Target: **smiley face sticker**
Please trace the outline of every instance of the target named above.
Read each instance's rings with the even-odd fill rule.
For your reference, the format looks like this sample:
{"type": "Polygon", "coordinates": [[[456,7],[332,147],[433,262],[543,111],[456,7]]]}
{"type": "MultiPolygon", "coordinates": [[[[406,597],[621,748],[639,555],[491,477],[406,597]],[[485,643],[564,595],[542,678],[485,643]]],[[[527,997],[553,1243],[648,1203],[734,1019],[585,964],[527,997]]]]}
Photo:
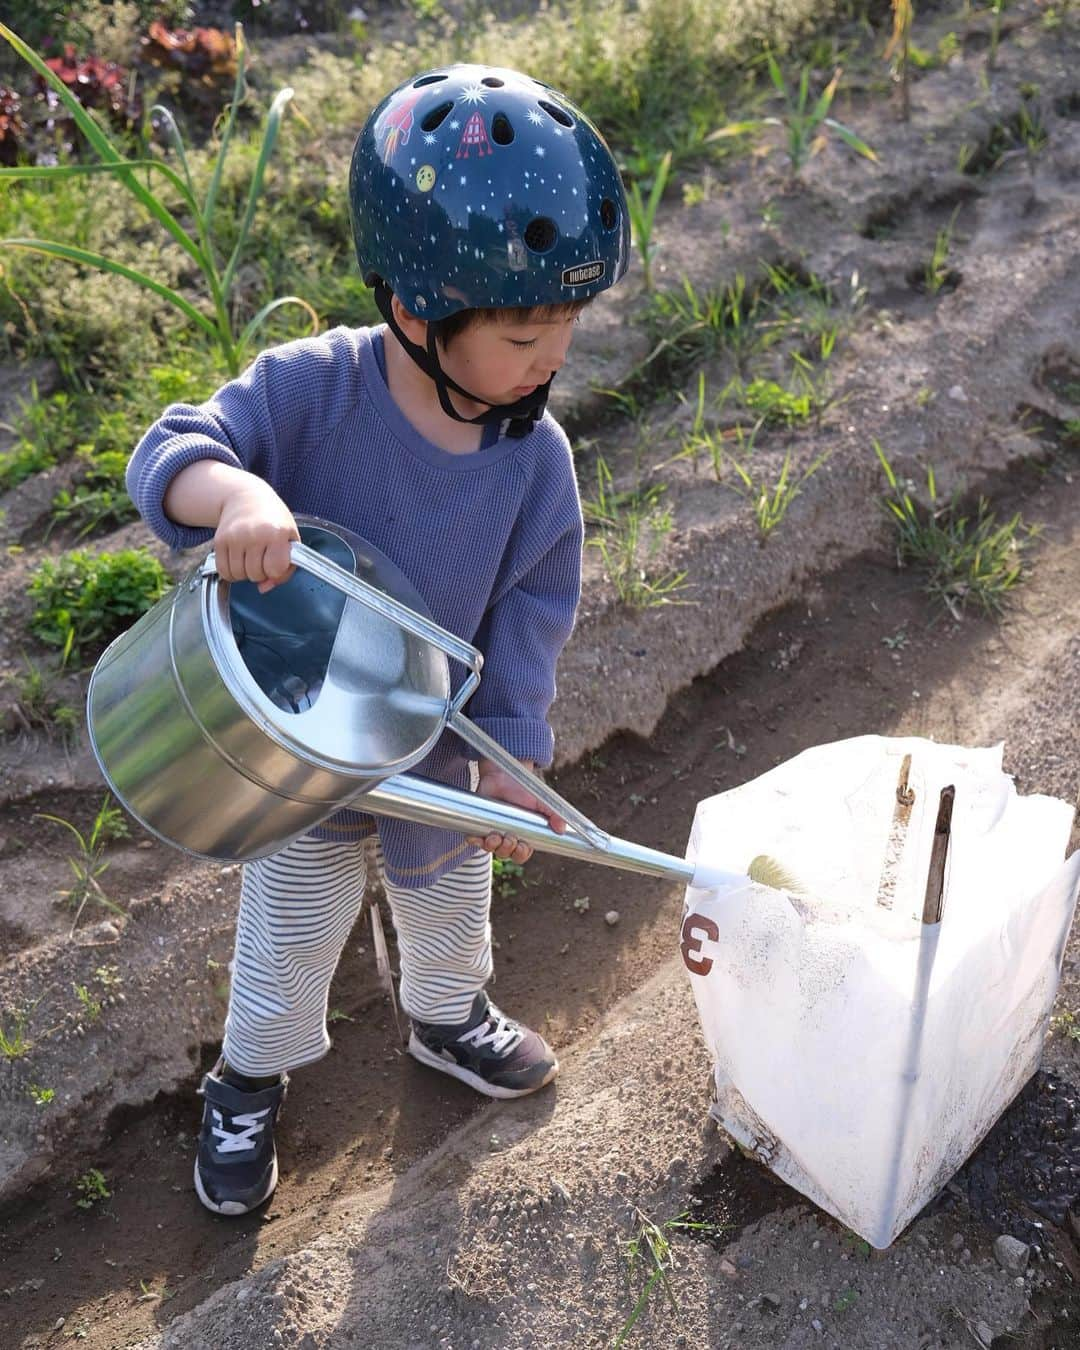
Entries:
{"type": "Polygon", "coordinates": [[[417,171],[415,177],[416,184],[419,190],[425,193],[431,191],[435,184],[436,180],[436,172],[433,166],[429,164],[423,164],[417,171]]]}

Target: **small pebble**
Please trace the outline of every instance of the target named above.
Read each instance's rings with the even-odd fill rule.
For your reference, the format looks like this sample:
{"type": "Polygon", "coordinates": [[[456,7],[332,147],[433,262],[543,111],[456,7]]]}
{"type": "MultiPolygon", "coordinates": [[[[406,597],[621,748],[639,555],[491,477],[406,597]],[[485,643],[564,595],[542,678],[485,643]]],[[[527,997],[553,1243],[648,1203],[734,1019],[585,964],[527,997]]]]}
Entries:
{"type": "Polygon", "coordinates": [[[605,915],[605,921],[608,926],[615,926],[620,920],[620,913],[616,910],[609,910],[605,915]]]}
{"type": "Polygon", "coordinates": [[[1010,1235],[1002,1234],[994,1240],[993,1247],[994,1256],[1000,1266],[1005,1270],[1015,1275],[1021,1275],[1027,1266],[1030,1254],[1030,1246],[1010,1235]]]}

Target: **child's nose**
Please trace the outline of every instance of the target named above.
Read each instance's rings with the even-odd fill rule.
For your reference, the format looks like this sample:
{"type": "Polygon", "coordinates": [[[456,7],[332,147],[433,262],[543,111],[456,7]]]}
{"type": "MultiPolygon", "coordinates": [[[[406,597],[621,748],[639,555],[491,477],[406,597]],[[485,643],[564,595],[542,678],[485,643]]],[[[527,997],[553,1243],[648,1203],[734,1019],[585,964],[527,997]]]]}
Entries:
{"type": "Polygon", "coordinates": [[[570,343],[569,337],[564,341],[555,342],[543,352],[538,363],[544,369],[552,375],[559,371],[566,360],[570,343]]]}

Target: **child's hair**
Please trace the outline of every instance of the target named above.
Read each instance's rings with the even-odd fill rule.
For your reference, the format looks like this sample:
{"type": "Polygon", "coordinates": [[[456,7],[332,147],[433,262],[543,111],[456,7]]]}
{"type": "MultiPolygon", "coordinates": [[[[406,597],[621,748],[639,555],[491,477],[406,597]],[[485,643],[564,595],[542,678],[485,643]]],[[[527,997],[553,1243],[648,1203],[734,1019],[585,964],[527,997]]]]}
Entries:
{"type": "Polygon", "coordinates": [[[435,337],[443,348],[448,348],[454,338],[471,327],[484,323],[509,323],[554,322],[577,317],[591,301],[591,296],[580,300],[531,306],[524,306],[493,308],[464,308],[431,322],[435,337]]]}

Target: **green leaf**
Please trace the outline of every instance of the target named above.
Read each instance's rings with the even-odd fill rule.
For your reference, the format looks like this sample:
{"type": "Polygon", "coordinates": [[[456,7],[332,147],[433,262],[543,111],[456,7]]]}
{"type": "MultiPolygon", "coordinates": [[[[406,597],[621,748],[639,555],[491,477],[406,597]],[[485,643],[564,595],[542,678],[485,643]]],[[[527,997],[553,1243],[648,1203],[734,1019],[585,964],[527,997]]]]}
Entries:
{"type": "Polygon", "coordinates": [[[233,95],[207,195],[203,211],[205,230],[210,231],[225,162],[236,120],[237,111],[246,94],[244,79],[246,60],[246,46],[242,24],[236,23],[235,30],[237,69],[233,95]]]}
{"type": "Polygon", "coordinates": [[[291,295],[273,300],[262,307],[246,326],[237,341],[237,352],[241,353],[259,328],[274,311],[286,305],[295,304],[306,310],[311,320],[311,333],[317,333],[319,329],[319,316],[311,305],[300,297],[291,295]]]}
{"type": "Polygon", "coordinates": [[[872,161],[877,162],[878,156],[875,151],[848,128],[834,119],[825,117],[824,124],[832,130],[851,148],[872,161]]]}
{"type": "Polygon", "coordinates": [[[251,181],[245,213],[234,248],[223,277],[222,286],[225,295],[229,293],[234,272],[254,216],[266,166],[274,146],[286,104],[294,97],[293,88],[287,87],[277,93],[269,111],[259,156],[251,181]]]}
{"type": "Polygon", "coordinates": [[[169,301],[212,336],[218,335],[214,324],[181,295],[148,275],[92,251],[54,241],[25,238],[0,238],[0,247],[16,247],[38,252],[86,265],[127,278],[169,301]]]}

